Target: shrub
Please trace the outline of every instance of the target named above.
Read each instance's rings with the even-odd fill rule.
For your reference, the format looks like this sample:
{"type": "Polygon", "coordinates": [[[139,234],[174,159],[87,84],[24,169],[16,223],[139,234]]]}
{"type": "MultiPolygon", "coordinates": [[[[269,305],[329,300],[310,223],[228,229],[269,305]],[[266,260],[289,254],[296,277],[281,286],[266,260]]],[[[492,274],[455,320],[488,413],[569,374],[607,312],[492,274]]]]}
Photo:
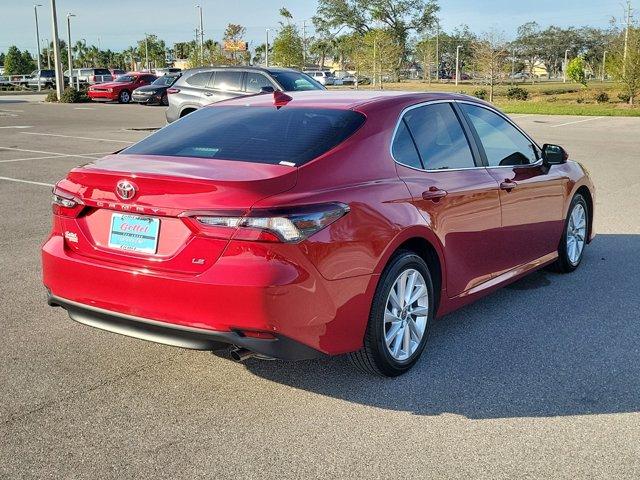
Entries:
{"type": "Polygon", "coordinates": [[[70,87],[67,87],[63,92],[60,99],[60,103],[80,103],[86,101],[88,97],[81,92],[70,87]]]}
{"type": "Polygon", "coordinates": [[[599,103],[608,103],[610,99],[609,95],[605,92],[598,92],[595,97],[596,102],[599,103]]]}
{"type": "Polygon", "coordinates": [[[556,95],[563,94],[576,93],[580,91],[577,89],[572,89],[554,88],[556,89],[551,89],[543,90],[542,93],[544,95],[556,95]]]}
{"type": "Polygon", "coordinates": [[[57,94],[55,90],[54,91],[50,91],[46,96],[45,101],[48,102],[57,102],[57,94]]]}
{"type": "Polygon", "coordinates": [[[586,65],[584,60],[580,57],[576,57],[570,61],[567,67],[567,76],[572,80],[585,86],[587,86],[586,74],[585,69],[586,65]]]}
{"type": "Polygon", "coordinates": [[[527,100],[529,96],[529,92],[523,88],[519,87],[512,87],[507,90],[507,98],[510,100],[527,100]]]}
{"type": "Polygon", "coordinates": [[[485,89],[478,89],[473,92],[473,96],[474,96],[482,100],[487,100],[488,96],[488,91],[485,89]]]}
{"type": "Polygon", "coordinates": [[[630,95],[628,93],[624,92],[623,92],[619,94],[618,95],[618,99],[625,103],[629,103],[630,99],[630,95]]]}

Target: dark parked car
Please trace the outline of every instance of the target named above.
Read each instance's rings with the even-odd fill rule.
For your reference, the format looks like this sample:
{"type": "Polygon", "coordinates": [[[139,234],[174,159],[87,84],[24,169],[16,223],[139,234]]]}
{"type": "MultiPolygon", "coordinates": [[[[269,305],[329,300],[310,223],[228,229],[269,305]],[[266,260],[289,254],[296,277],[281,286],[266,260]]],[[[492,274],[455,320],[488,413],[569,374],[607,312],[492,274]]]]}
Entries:
{"type": "Polygon", "coordinates": [[[152,84],[140,87],[134,90],[132,96],[132,101],[142,104],[152,105],[154,104],[168,106],[167,89],[171,87],[177,80],[180,76],[180,74],[167,74],[157,78],[152,84]]]}
{"type": "Polygon", "coordinates": [[[290,91],[325,90],[324,86],[306,74],[296,70],[281,68],[236,67],[209,67],[184,71],[180,79],[168,90],[169,106],[166,112],[166,119],[170,123],[208,104],[236,97],[256,94],[262,91],[290,91]]]}

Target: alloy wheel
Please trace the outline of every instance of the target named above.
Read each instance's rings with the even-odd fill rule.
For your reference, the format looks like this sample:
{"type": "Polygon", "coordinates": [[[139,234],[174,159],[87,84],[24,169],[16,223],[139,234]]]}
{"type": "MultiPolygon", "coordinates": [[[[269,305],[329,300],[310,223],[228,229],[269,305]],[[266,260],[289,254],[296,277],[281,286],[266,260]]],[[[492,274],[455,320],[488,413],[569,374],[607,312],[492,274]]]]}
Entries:
{"type": "Polygon", "coordinates": [[[414,269],[407,269],[402,272],[395,281],[387,298],[384,316],[384,341],[389,354],[397,361],[406,361],[414,354],[420,345],[424,335],[427,324],[429,311],[429,296],[425,280],[421,273],[414,269]]]}
{"type": "Polygon", "coordinates": [[[581,257],[584,248],[587,228],[586,215],[586,211],[581,203],[577,203],[570,215],[567,230],[566,244],[567,252],[567,256],[572,265],[577,265],[581,257]]]}

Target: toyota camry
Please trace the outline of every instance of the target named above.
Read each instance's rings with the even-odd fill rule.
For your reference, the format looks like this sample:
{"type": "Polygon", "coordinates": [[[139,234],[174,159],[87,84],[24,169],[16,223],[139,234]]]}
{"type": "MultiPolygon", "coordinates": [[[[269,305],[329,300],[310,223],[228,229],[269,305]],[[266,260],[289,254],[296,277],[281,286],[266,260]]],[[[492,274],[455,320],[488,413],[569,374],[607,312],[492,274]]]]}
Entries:
{"type": "Polygon", "coordinates": [[[109,331],[180,347],[214,350],[227,346],[237,361],[252,356],[290,360],[348,354],[363,371],[393,377],[408,371],[424,352],[434,320],[544,266],[568,273],[580,266],[586,246],[593,238],[594,189],[586,170],[559,145],[540,145],[495,107],[478,99],[456,94],[384,92],[323,92],[265,93],[205,107],[121,151],[72,170],[53,188],[53,230],[42,248],[43,278],[51,305],[64,308],[73,320],[109,331]]]}

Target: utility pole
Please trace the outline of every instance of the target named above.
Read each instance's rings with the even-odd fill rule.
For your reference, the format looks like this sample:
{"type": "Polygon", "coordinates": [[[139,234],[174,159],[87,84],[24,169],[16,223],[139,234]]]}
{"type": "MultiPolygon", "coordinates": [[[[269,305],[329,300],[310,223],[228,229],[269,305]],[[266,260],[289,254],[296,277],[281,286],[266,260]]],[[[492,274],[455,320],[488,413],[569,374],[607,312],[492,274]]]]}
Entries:
{"type": "Polygon", "coordinates": [[[563,83],[566,83],[567,81],[567,75],[568,59],[568,55],[569,51],[568,48],[565,52],[563,74],[563,83]]]}
{"type": "Polygon", "coordinates": [[[606,78],[606,57],[608,52],[605,50],[603,54],[602,69],[602,82],[605,82],[606,78]]]}
{"type": "Polygon", "coordinates": [[[303,66],[302,70],[304,70],[306,66],[306,20],[304,20],[303,23],[303,30],[302,28],[303,33],[302,37],[303,43],[302,41],[303,53],[302,51],[303,57],[303,66]]]}
{"type": "Polygon", "coordinates": [[[515,49],[512,49],[512,68],[511,79],[511,83],[513,86],[515,79],[515,64],[516,54],[515,49]]]}
{"type": "Polygon", "coordinates": [[[57,100],[60,101],[64,85],[64,81],[60,61],[60,48],[58,35],[57,14],[55,0],[51,0],[52,33],[53,38],[54,58],[54,62],[56,85],[57,100]]]}
{"type": "Polygon", "coordinates": [[[436,81],[439,81],[440,77],[440,71],[439,73],[440,64],[439,43],[439,36],[440,30],[439,25],[439,21],[436,21],[436,81]]]}
{"type": "Polygon", "coordinates": [[[200,5],[196,5],[196,7],[199,11],[199,23],[200,47],[200,51],[201,61],[204,65],[204,41],[203,20],[203,13],[202,6],[200,5]]]}
{"type": "Polygon", "coordinates": [[[265,67],[268,68],[269,66],[269,34],[270,30],[268,27],[266,30],[266,36],[265,55],[265,67]]]}
{"type": "Polygon", "coordinates": [[[70,18],[72,17],[77,16],[71,13],[67,13],[67,26],[68,42],[67,47],[68,59],[69,81],[70,86],[73,87],[73,66],[71,46],[72,45],[71,41],[70,18]]]}
{"type": "MultiPolygon", "coordinates": [[[[37,8],[43,6],[40,4],[34,4],[35,24],[36,31],[37,49],[37,62],[38,70],[41,70],[42,66],[41,65],[41,50],[40,45],[39,30],[38,17],[37,8]]],[[[40,78],[40,74],[38,77],[38,91],[41,91],[40,78]]]]}
{"type": "Polygon", "coordinates": [[[459,63],[459,53],[462,46],[458,45],[456,49],[456,72],[455,85],[458,86],[460,74],[459,63]]]}

